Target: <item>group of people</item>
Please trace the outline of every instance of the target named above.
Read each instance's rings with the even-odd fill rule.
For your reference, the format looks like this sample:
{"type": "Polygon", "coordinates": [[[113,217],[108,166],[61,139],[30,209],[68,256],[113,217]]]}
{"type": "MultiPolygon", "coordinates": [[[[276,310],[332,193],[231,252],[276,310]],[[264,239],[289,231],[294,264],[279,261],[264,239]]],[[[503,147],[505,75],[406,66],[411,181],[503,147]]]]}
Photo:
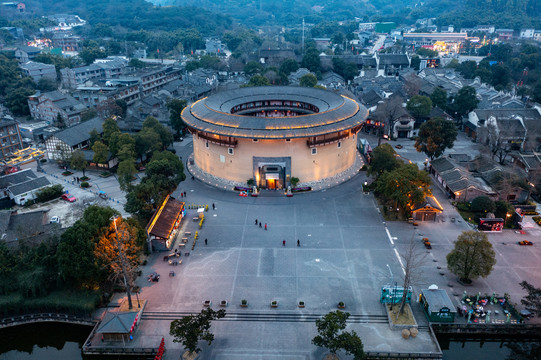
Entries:
{"type": "MultiPolygon", "coordinates": [[[[262,222],[259,221],[258,223],[258,219],[255,219],[255,223],[256,227],[258,224],[261,229],[262,227],[262,222]]],[[[264,229],[267,230],[267,225],[265,222],[264,227],[264,229]]]]}

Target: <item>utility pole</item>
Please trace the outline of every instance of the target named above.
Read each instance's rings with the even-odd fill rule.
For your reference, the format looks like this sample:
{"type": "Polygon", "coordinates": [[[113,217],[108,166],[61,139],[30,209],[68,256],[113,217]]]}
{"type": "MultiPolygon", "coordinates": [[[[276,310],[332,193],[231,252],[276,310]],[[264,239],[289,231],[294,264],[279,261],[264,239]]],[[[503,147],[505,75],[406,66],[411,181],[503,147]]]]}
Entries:
{"type": "Polygon", "coordinates": [[[305,37],[305,22],[303,17],[302,22],[302,54],[304,57],[304,53],[305,37]]]}
{"type": "Polygon", "coordinates": [[[123,278],[124,286],[125,286],[128,300],[129,307],[130,311],[133,307],[130,290],[128,283],[127,276],[126,265],[125,261],[124,254],[120,245],[120,241],[116,224],[116,219],[120,216],[113,216],[111,219],[113,222],[115,228],[115,232],[117,241],[117,246],[119,253],[121,269],[122,269],[123,278]]]}

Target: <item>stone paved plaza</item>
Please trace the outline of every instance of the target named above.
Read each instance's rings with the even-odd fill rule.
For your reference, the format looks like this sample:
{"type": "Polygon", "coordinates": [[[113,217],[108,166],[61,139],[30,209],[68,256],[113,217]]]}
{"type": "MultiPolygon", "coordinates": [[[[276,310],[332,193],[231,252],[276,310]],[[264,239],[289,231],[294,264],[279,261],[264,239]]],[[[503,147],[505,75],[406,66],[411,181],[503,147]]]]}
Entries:
{"type": "MultiPolygon", "coordinates": [[[[373,351],[438,352],[439,348],[425,327],[416,339],[402,340],[399,331],[391,331],[384,316],[384,310],[379,301],[379,288],[391,281],[389,268],[400,283],[401,269],[385,228],[385,224],[371,195],[363,195],[360,189],[365,178],[362,172],[342,185],[324,191],[302,194],[287,199],[281,192],[263,191],[259,197],[239,197],[236,193],[215,188],[190,178],[180,184],[178,191],[187,191],[186,204],[208,204],[210,209],[205,214],[205,221],[194,250],[192,252],[193,237],[199,223],[191,221],[197,210],[188,210],[179,239],[187,232],[192,232],[185,251],[191,252],[179,266],[171,266],[162,260],[165,253],[152,254],[140,280],[142,288],[140,296],[148,301],[140,332],[147,334],[162,334],[167,338],[168,358],[176,359],[182,353],[181,344],[172,343],[167,331],[170,321],[184,314],[200,312],[203,300],[210,299],[214,309],[219,309],[220,300],[228,300],[228,318],[213,324],[216,341],[209,347],[204,346],[200,359],[321,359],[327,351],[310,344],[316,333],[314,319],[337,309],[337,302],[343,301],[354,318],[347,327],[358,332],[365,343],[365,349],[373,351]],[[155,271],[162,276],[158,283],[148,283],[145,276],[155,271]],[[255,225],[255,219],[267,224],[268,230],[255,225]],[[271,300],[278,300],[279,308],[271,309],[271,300]],[[240,308],[242,298],[249,302],[248,308],[240,308]],[[298,301],[305,301],[305,309],[297,308],[298,301]],[[175,271],[175,277],[167,276],[171,270],[175,271]]],[[[419,325],[427,325],[422,317],[419,325]]]]}
{"type": "MultiPolygon", "coordinates": [[[[434,283],[445,289],[457,305],[464,290],[471,292],[510,294],[518,304],[523,294],[517,282],[526,279],[539,287],[541,268],[541,249],[534,247],[524,248],[515,244],[518,239],[527,238],[537,240],[541,234],[536,228],[525,235],[518,235],[511,231],[488,236],[495,246],[498,261],[492,274],[486,279],[477,279],[472,287],[462,288],[446,268],[445,258],[458,234],[471,228],[463,221],[450,222],[451,217],[461,219],[439,188],[433,190],[446,212],[436,222],[422,223],[417,228],[405,222],[385,222],[378,210],[372,195],[364,195],[360,190],[366,174],[362,172],[339,186],[321,191],[296,195],[290,199],[277,191],[263,191],[258,198],[239,197],[237,193],[215,188],[189,176],[176,191],[187,191],[186,204],[209,204],[195,249],[190,250],[198,223],[191,221],[197,210],[188,210],[177,244],[186,231],[192,232],[185,250],[191,252],[189,256],[182,255],[183,264],[172,267],[162,260],[165,253],[152,254],[140,280],[142,290],[140,296],[148,301],[137,337],[151,336],[166,337],[166,359],[178,359],[184,349],[168,335],[170,321],[187,314],[200,312],[203,300],[211,300],[213,309],[219,309],[220,300],[227,300],[227,318],[213,323],[212,328],[217,340],[209,347],[202,343],[201,359],[322,359],[327,351],[310,344],[316,333],[314,319],[335,310],[338,302],[343,300],[352,316],[347,330],[355,330],[361,337],[367,351],[440,353],[439,347],[427,330],[427,321],[418,304],[411,304],[421,331],[416,339],[402,340],[399,331],[391,331],[384,318],[384,311],[378,300],[380,286],[392,282],[389,267],[398,285],[403,280],[397,253],[403,252],[412,239],[419,244],[417,251],[426,255],[414,288],[414,294],[434,283]],[[434,249],[428,252],[420,246],[422,237],[429,237],[434,249]],[[155,271],[162,276],[158,283],[148,283],[145,276],[155,271]],[[267,231],[255,225],[255,218],[268,225],[267,231]],[[249,302],[248,308],[240,308],[242,298],[249,302]],[[272,309],[269,304],[273,300],[278,301],[278,308],[272,309]],[[297,302],[303,300],[307,307],[298,309],[297,302]],[[176,276],[167,276],[172,269],[176,276]]],[[[177,154],[188,159],[191,143],[186,140],[177,147],[177,154]]]]}

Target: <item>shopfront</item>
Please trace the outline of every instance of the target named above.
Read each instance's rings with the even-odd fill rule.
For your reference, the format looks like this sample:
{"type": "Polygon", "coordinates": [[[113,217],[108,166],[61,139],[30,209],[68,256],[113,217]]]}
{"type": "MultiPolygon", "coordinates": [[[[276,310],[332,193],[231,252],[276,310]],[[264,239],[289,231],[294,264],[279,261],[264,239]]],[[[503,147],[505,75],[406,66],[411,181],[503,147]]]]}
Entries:
{"type": "Polygon", "coordinates": [[[171,249],[174,243],[175,238],[180,227],[181,222],[185,214],[184,202],[180,202],[174,198],[167,196],[167,197],[155,213],[146,228],[147,234],[147,240],[149,243],[149,248],[153,251],[165,251],[171,249]]]}

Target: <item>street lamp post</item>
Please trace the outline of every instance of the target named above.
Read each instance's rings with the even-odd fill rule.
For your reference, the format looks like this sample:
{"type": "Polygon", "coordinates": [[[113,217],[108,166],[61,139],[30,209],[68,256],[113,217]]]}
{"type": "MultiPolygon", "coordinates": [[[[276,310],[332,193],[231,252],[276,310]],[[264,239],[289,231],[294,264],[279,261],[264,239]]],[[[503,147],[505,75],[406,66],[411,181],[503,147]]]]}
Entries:
{"type": "Polygon", "coordinates": [[[127,276],[126,265],[125,261],[124,254],[120,245],[120,241],[116,224],[116,220],[119,216],[113,216],[111,219],[113,222],[115,228],[115,232],[117,241],[117,245],[119,253],[121,269],[122,269],[123,278],[124,286],[125,286],[128,300],[129,307],[130,311],[133,307],[130,290],[128,283],[127,276]]]}

